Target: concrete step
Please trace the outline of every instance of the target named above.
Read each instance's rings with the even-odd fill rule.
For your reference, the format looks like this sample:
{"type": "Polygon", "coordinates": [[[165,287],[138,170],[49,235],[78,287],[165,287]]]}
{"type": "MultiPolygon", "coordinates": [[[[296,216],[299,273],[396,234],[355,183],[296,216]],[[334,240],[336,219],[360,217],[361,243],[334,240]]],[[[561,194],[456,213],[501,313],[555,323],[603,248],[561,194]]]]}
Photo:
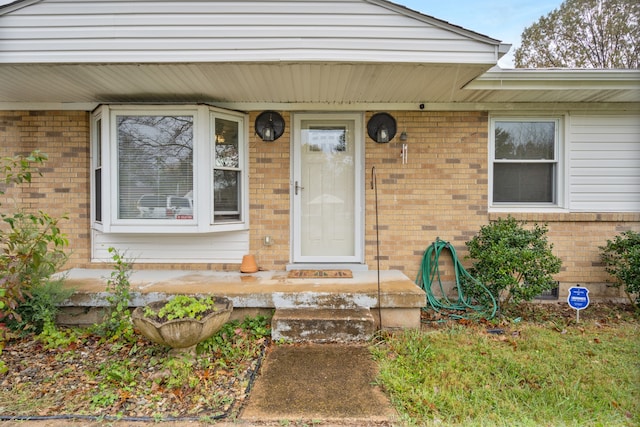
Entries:
{"type": "Polygon", "coordinates": [[[327,308],[277,308],[272,319],[272,338],[277,341],[282,340],[293,342],[351,342],[366,341],[371,338],[375,330],[375,321],[369,308],[345,308],[341,309],[327,308]]]}

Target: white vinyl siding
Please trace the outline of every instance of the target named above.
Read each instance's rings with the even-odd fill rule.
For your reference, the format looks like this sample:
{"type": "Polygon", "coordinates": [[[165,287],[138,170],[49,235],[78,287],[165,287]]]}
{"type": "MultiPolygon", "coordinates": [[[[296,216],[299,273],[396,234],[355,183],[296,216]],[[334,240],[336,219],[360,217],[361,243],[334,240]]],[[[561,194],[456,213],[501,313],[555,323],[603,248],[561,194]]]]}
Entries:
{"type": "Polygon", "coordinates": [[[571,211],[599,212],[640,212],[640,118],[636,112],[627,114],[574,114],[570,115],[569,136],[571,142],[569,158],[570,207],[571,211]]]}
{"type": "Polygon", "coordinates": [[[137,263],[239,263],[244,255],[249,251],[249,230],[198,235],[193,234],[185,235],[122,234],[106,234],[94,229],[92,233],[93,248],[92,261],[110,261],[112,254],[108,252],[109,246],[117,249],[127,257],[137,263]]]}
{"type": "Polygon", "coordinates": [[[499,42],[438,20],[383,1],[344,0],[326,1],[150,1],[88,1],[44,0],[26,7],[0,11],[0,25],[3,31],[0,58],[2,63],[129,62],[151,62],[302,61],[348,61],[441,63],[495,64],[499,42]]]}

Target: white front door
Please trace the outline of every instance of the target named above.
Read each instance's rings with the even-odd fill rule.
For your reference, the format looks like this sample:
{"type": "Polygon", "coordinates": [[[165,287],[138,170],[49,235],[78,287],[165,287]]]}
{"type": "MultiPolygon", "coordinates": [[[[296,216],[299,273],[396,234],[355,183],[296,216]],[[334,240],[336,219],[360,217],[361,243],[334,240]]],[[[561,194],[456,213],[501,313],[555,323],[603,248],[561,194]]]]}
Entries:
{"type": "Polygon", "coordinates": [[[293,211],[293,261],[300,263],[359,263],[363,261],[362,226],[362,148],[362,117],[358,114],[296,114],[294,119],[292,203],[293,211]]]}

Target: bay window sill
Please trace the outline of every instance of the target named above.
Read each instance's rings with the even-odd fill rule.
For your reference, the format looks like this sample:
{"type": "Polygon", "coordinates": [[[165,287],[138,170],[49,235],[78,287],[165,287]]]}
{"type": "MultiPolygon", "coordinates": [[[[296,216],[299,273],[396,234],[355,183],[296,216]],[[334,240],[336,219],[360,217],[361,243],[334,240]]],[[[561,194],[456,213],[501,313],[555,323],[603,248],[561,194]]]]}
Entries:
{"type": "Polygon", "coordinates": [[[226,223],[220,224],[202,226],[195,224],[190,225],[174,224],[157,224],[152,225],[130,224],[114,224],[110,225],[100,224],[94,224],[94,229],[106,234],[152,234],[156,235],[187,234],[202,234],[222,232],[248,230],[248,224],[244,223],[226,223]]]}

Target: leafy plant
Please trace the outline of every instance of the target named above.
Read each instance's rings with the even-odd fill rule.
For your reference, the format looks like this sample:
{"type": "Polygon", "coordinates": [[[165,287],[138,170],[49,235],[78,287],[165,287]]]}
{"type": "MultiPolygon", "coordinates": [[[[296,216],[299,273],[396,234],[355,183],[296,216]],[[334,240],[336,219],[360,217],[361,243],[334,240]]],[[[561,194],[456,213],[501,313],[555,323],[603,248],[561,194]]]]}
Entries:
{"type": "MultiPolygon", "coordinates": [[[[29,212],[24,209],[17,209],[12,213],[0,212],[0,219],[5,223],[5,227],[0,228],[0,290],[0,319],[15,319],[21,322],[21,316],[16,309],[29,297],[32,288],[47,282],[53,273],[59,270],[68,258],[63,249],[68,245],[68,241],[58,227],[59,220],[41,211],[29,212]]],[[[35,151],[28,156],[19,156],[12,158],[4,158],[0,160],[0,168],[4,174],[3,183],[8,186],[30,183],[33,175],[37,170],[33,165],[42,164],[47,158],[46,154],[35,151]]],[[[0,188],[0,195],[6,194],[0,188]]]]}
{"type": "Polygon", "coordinates": [[[632,304],[634,303],[634,299],[631,294],[635,294],[635,304],[640,306],[640,233],[629,230],[621,233],[612,240],[607,240],[607,245],[598,247],[601,251],[601,259],[606,267],[606,271],[616,278],[614,286],[619,287],[623,285],[626,294],[632,304]]]}
{"type": "Polygon", "coordinates": [[[144,312],[145,316],[151,318],[157,318],[163,321],[178,319],[189,318],[198,320],[202,319],[203,315],[216,310],[214,298],[210,296],[202,297],[183,295],[177,295],[166,303],[157,311],[146,305],[144,312]]]}
{"type": "MultiPolygon", "coordinates": [[[[522,301],[529,301],[544,291],[554,288],[556,284],[552,276],[560,271],[561,260],[552,253],[553,245],[548,242],[546,237],[547,227],[535,223],[531,228],[524,228],[525,222],[517,220],[510,216],[506,219],[500,219],[488,225],[481,227],[479,233],[466,243],[470,252],[469,257],[476,260],[469,272],[487,287],[491,293],[505,305],[522,301]]],[[[478,290],[477,294],[482,295],[478,290]]]]}
{"type": "MultiPolygon", "coordinates": [[[[4,344],[6,337],[5,338],[6,332],[6,328],[4,325],[0,324],[0,357],[2,354],[2,352],[4,348],[4,344]]],[[[3,360],[0,360],[0,375],[4,374],[4,373],[8,372],[8,368],[3,360]]]]}
{"type": "Polygon", "coordinates": [[[42,333],[46,325],[54,325],[59,309],[59,304],[68,298],[73,294],[73,290],[64,288],[63,284],[63,280],[54,280],[37,284],[31,287],[29,296],[17,307],[16,311],[20,318],[8,319],[7,324],[13,331],[18,331],[22,334],[34,333],[38,334],[42,333]]]}
{"type": "Polygon", "coordinates": [[[104,321],[98,326],[96,332],[113,340],[122,337],[128,339],[133,339],[134,335],[133,326],[130,320],[130,313],[129,308],[131,299],[130,282],[130,278],[132,271],[132,262],[126,259],[124,255],[114,248],[110,247],[108,250],[112,255],[112,259],[114,262],[113,270],[107,282],[106,290],[109,294],[106,298],[109,305],[104,321]]]}
{"type": "Polygon", "coordinates": [[[58,329],[53,322],[45,322],[41,332],[36,336],[37,340],[43,343],[45,348],[50,349],[65,348],[79,341],[79,337],[75,329],[58,329]]]}
{"type": "Polygon", "coordinates": [[[222,327],[220,331],[208,339],[201,342],[197,345],[197,354],[209,353],[214,355],[217,364],[226,366],[240,361],[247,360],[255,356],[264,342],[270,335],[270,318],[260,315],[255,317],[246,317],[242,322],[235,320],[228,322],[222,327]]]}
{"type": "Polygon", "coordinates": [[[198,377],[193,374],[194,368],[194,360],[190,358],[167,358],[163,365],[169,374],[164,380],[167,388],[178,389],[185,386],[194,387],[197,385],[198,377]]]}

